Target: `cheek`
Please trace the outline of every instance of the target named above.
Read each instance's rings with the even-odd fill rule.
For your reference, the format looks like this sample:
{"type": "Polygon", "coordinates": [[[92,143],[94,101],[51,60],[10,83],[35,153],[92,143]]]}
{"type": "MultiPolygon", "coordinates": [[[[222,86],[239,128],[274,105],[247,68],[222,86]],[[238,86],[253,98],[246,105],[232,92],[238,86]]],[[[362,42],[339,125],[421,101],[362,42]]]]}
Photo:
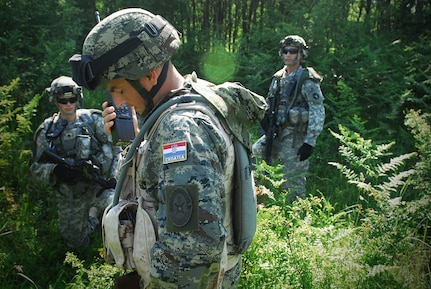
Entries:
{"type": "Polygon", "coordinates": [[[134,100],[132,105],[133,105],[138,113],[141,113],[145,111],[146,105],[144,99],[138,94],[136,98],[134,100]]]}
{"type": "Polygon", "coordinates": [[[112,101],[117,107],[120,106],[123,102],[124,104],[123,98],[121,93],[112,92],[111,95],[112,95],[112,99],[108,99],[110,98],[108,96],[107,102],[112,104],[112,101]]]}

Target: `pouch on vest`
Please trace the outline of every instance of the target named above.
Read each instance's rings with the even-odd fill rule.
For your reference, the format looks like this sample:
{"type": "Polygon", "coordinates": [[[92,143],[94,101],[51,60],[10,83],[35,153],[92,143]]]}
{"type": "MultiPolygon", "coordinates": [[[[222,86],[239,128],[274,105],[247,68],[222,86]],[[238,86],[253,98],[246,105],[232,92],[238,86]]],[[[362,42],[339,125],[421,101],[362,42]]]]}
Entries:
{"type": "Polygon", "coordinates": [[[144,281],[144,285],[148,285],[150,281],[150,251],[156,240],[156,236],[153,224],[149,215],[143,207],[143,200],[140,196],[137,201],[131,200],[122,200],[114,207],[108,206],[105,210],[102,220],[102,228],[103,242],[105,249],[105,262],[114,263],[119,267],[125,270],[136,270],[144,281]]]}
{"type": "Polygon", "coordinates": [[[235,253],[244,254],[252,242],[256,231],[257,221],[257,207],[253,174],[251,168],[248,154],[243,144],[235,137],[233,141],[235,153],[235,177],[233,197],[233,216],[234,238],[235,242],[234,249],[235,253]]]}
{"type": "Polygon", "coordinates": [[[136,270],[144,281],[145,287],[150,283],[150,266],[151,258],[150,260],[151,249],[156,241],[156,235],[154,227],[151,219],[148,213],[144,208],[143,203],[143,199],[141,196],[138,200],[138,208],[136,216],[136,224],[134,232],[133,255],[133,259],[135,263],[136,270]]]}
{"type": "Polygon", "coordinates": [[[125,269],[135,269],[135,263],[133,259],[133,250],[134,232],[138,207],[138,202],[129,200],[121,200],[118,204],[113,207],[109,206],[105,209],[102,219],[102,235],[106,254],[105,259],[107,262],[114,263],[119,267],[125,269]]]}

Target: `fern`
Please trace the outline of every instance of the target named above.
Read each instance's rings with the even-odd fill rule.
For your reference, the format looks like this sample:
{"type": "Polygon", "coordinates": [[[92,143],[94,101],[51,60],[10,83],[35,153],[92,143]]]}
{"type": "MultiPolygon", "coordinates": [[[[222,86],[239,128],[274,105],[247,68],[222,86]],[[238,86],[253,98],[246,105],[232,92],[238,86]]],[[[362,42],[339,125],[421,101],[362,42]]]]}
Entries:
{"type": "Polygon", "coordinates": [[[395,171],[401,166],[405,163],[405,161],[412,158],[416,156],[418,154],[413,152],[413,153],[406,154],[393,158],[391,158],[389,163],[379,164],[377,166],[377,171],[379,176],[386,176],[386,173],[391,171],[395,171]]]}
{"type": "Polygon", "coordinates": [[[416,156],[414,152],[391,158],[386,162],[383,160],[392,154],[388,151],[394,146],[395,142],[384,144],[373,144],[372,140],[367,140],[363,138],[356,132],[352,132],[339,124],[341,134],[330,131],[341,143],[339,151],[348,164],[342,164],[335,162],[329,162],[329,164],[335,166],[347,179],[349,183],[354,184],[362,191],[365,192],[381,205],[387,201],[392,197],[397,197],[397,189],[405,185],[405,179],[412,175],[414,170],[398,172],[400,168],[408,160],[416,156]]]}
{"type": "Polygon", "coordinates": [[[406,182],[405,179],[406,179],[412,175],[415,171],[412,169],[409,170],[400,172],[400,173],[388,177],[389,181],[377,186],[378,187],[380,192],[386,192],[388,193],[393,192],[397,192],[398,187],[404,186],[406,182]]]}
{"type": "Polygon", "coordinates": [[[408,127],[414,136],[416,141],[416,147],[419,153],[419,157],[420,161],[416,163],[415,169],[416,171],[415,176],[415,180],[414,184],[416,188],[421,190],[424,192],[429,192],[431,189],[431,148],[430,144],[431,136],[431,128],[430,124],[431,114],[421,114],[420,110],[418,111],[410,110],[406,115],[405,123],[408,127]]]}

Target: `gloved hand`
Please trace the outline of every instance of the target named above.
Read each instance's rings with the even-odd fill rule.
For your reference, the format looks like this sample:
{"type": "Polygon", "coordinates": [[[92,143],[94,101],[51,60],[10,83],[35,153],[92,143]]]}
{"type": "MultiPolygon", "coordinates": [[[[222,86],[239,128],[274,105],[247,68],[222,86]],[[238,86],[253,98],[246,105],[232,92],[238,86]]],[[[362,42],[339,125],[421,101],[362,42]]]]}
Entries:
{"type": "Polygon", "coordinates": [[[57,178],[60,181],[69,183],[74,181],[75,180],[77,176],[76,172],[72,170],[67,166],[63,164],[59,163],[61,164],[57,164],[54,168],[53,173],[57,178]]]}
{"type": "Polygon", "coordinates": [[[297,155],[301,156],[300,157],[300,161],[303,161],[307,159],[311,156],[313,150],[313,146],[310,145],[306,143],[304,143],[299,149],[297,155]]]}

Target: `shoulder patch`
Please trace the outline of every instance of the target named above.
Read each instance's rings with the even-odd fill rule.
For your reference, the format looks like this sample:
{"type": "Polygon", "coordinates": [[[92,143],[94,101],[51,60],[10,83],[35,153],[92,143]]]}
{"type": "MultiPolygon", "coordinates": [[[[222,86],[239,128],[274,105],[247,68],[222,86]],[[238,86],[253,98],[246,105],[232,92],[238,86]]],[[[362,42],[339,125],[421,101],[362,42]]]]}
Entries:
{"type": "Polygon", "coordinates": [[[178,142],[167,144],[163,144],[162,146],[163,160],[163,164],[167,164],[177,162],[183,161],[187,160],[187,142],[185,141],[178,141],[178,142]]]}
{"type": "Polygon", "coordinates": [[[166,187],[166,228],[168,232],[174,232],[197,231],[199,228],[199,199],[198,186],[195,184],[185,184],[183,185],[166,187]]]}

